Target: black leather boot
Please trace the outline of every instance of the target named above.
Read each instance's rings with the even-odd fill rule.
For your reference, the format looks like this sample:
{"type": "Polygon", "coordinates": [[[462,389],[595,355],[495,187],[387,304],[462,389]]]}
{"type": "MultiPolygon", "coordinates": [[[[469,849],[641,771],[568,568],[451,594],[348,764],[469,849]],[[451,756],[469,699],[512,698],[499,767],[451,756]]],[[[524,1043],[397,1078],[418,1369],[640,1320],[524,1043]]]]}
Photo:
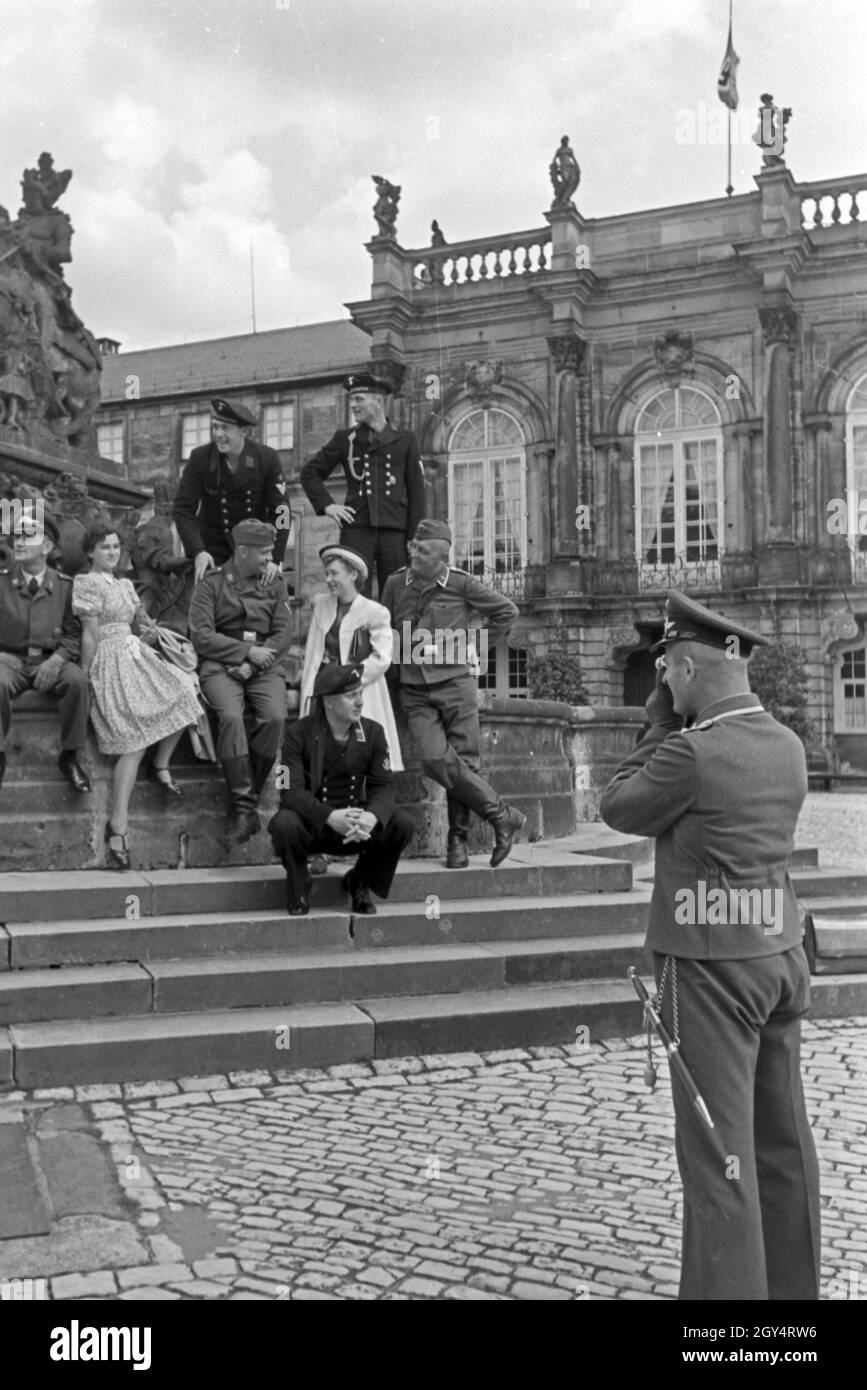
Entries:
{"type": "Polygon", "coordinates": [[[495,835],[495,843],[490,860],[490,867],[496,867],[506,859],[510,852],[514,842],[526,823],[526,817],[520,812],[503,801],[501,801],[496,812],[486,818],[493,828],[495,835]]]}
{"type": "Polygon", "coordinates": [[[244,843],[260,830],[260,821],[256,809],[256,800],[250,756],[226,758],[223,763],[224,774],[230,792],[231,806],[221,841],[225,846],[230,847],[244,843]]]}
{"type": "Polygon", "coordinates": [[[469,863],[467,844],[471,813],[470,807],[447,792],[448,831],[446,867],[453,869],[467,868],[469,863]]]}
{"type": "Polygon", "coordinates": [[[275,759],[266,757],[253,751],[251,757],[253,785],[257,802],[267,782],[275,763],[275,759]]]}

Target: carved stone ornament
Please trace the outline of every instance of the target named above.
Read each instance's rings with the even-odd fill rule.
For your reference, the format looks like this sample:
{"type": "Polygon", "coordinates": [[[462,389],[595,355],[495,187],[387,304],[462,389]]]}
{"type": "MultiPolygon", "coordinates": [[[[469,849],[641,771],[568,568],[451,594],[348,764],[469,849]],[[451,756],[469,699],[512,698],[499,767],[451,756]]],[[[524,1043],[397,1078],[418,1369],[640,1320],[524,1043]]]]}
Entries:
{"type": "Polygon", "coordinates": [[[498,359],[489,359],[485,361],[472,361],[467,364],[465,379],[466,388],[473,402],[484,409],[491,405],[493,387],[503,381],[503,362],[498,359]]]}
{"type": "Polygon", "coordinates": [[[833,646],[841,642],[849,642],[858,639],[860,632],[859,624],[851,610],[841,609],[829,612],[823,617],[821,624],[822,646],[823,656],[827,656],[833,646]]]}
{"type": "Polygon", "coordinates": [[[611,629],[606,630],[606,644],[610,660],[615,654],[631,651],[641,646],[643,639],[642,634],[634,627],[611,629]]]}
{"type": "Polygon", "coordinates": [[[656,338],[653,349],[656,364],[665,381],[670,385],[676,385],[682,376],[694,371],[694,345],[692,335],[678,330],[670,330],[656,338]]]}
{"type": "Polygon", "coordinates": [[[571,371],[577,374],[580,370],[585,356],[587,346],[586,341],[575,334],[562,334],[548,337],[547,343],[556,371],[571,371]]]}
{"type": "Polygon", "coordinates": [[[758,310],[765,346],[782,343],[790,347],[794,341],[798,325],[798,316],[794,309],[786,305],[762,306],[758,310]]]}

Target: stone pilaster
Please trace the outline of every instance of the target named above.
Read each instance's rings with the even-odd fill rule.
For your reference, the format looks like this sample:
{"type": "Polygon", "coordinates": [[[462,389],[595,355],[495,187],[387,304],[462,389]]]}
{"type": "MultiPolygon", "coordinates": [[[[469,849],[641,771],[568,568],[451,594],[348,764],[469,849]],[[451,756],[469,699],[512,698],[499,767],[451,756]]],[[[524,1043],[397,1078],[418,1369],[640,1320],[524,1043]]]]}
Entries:
{"type": "Polygon", "coordinates": [[[589,532],[576,529],[577,507],[581,504],[590,508],[587,518],[593,528],[592,498],[579,497],[579,486],[584,487],[583,460],[580,456],[579,441],[585,437],[585,428],[579,421],[579,392],[578,381],[586,350],[586,342],[574,332],[549,337],[547,341],[555,372],[554,389],[556,431],[552,497],[552,558],[578,557],[586,551],[580,537],[588,537],[589,532]]]}

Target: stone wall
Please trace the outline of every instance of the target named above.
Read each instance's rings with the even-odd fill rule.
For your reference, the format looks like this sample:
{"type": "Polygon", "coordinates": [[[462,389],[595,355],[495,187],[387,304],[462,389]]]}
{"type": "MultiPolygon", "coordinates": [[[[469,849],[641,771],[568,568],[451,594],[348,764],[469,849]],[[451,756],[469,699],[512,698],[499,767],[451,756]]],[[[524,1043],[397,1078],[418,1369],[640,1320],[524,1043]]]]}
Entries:
{"type": "MultiPolygon", "coordinates": [[[[547,840],[567,835],[581,822],[597,819],[600,793],[618,762],[630,751],[644,716],[641,709],[585,709],[555,702],[487,699],[481,710],[482,768],[496,790],[527,815],[526,838],[547,840]]],[[[52,700],[32,693],[17,702],[8,747],[8,768],[0,799],[1,870],[96,869],[104,865],[104,830],[109,810],[111,763],[100,755],[90,734],[84,759],[94,787],[90,797],[73,794],[57,772],[58,723],[52,700]]],[[[130,805],[130,847],[134,867],[146,870],[273,862],[270,841],[264,828],[276,807],[276,791],[267,789],[260,810],[264,831],[228,855],[217,840],[225,818],[225,789],[220,768],[196,761],[184,737],[171,764],[184,793],[180,801],[167,803],[141,770],[130,805]]],[[[398,799],[414,817],[417,832],[408,852],[415,857],[442,857],[445,851],[447,822],[444,790],[421,776],[419,761],[404,724],[398,720],[407,771],[398,775],[398,799]]],[[[470,851],[486,851],[494,841],[488,826],[473,818],[470,851]]]]}

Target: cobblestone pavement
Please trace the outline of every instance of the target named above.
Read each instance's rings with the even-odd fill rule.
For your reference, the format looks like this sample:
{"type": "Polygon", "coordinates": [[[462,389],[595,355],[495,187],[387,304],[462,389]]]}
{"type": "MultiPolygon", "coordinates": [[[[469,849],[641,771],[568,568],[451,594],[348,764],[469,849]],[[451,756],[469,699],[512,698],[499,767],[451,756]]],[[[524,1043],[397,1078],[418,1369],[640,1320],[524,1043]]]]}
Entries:
{"type": "Polygon", "coordinates": [[[796,843],[805,846],[810,845],[819,848],[821,866],[828,867],[839,865],[867,867],[867,793],[843,793],[809,792],[805,801],[798,826],[796,843]]]}
{"type": "MultiPolygon", "coordinates": [[[[39,1107],[95,1125],[124,1189],[122,1232],[112,1234],[112,1258],[94,1257],[93,1232],[85,1232],[40,1257],[40,1239],[0,1243],[3,1273],[46,1278],[45,1294],[55,1299],[474,1300],[672,1299],[676,1296],[680,1211],[668,1077],[662,1072],[654,1095],[643,1087],[643,1038],[575,1048],[539,1048],[487,1054],[431,1056],[274,1074],[262,1072],[9,1095],[0,1104],[5,1109],[39,1107]],[[16,1248],[23,1268],[11,1270],[16,1248]]],[[[823,1172],[825,1298],[867,1298],[867,1018],[806,1025],[804,1074],[823,1172]]]]}

